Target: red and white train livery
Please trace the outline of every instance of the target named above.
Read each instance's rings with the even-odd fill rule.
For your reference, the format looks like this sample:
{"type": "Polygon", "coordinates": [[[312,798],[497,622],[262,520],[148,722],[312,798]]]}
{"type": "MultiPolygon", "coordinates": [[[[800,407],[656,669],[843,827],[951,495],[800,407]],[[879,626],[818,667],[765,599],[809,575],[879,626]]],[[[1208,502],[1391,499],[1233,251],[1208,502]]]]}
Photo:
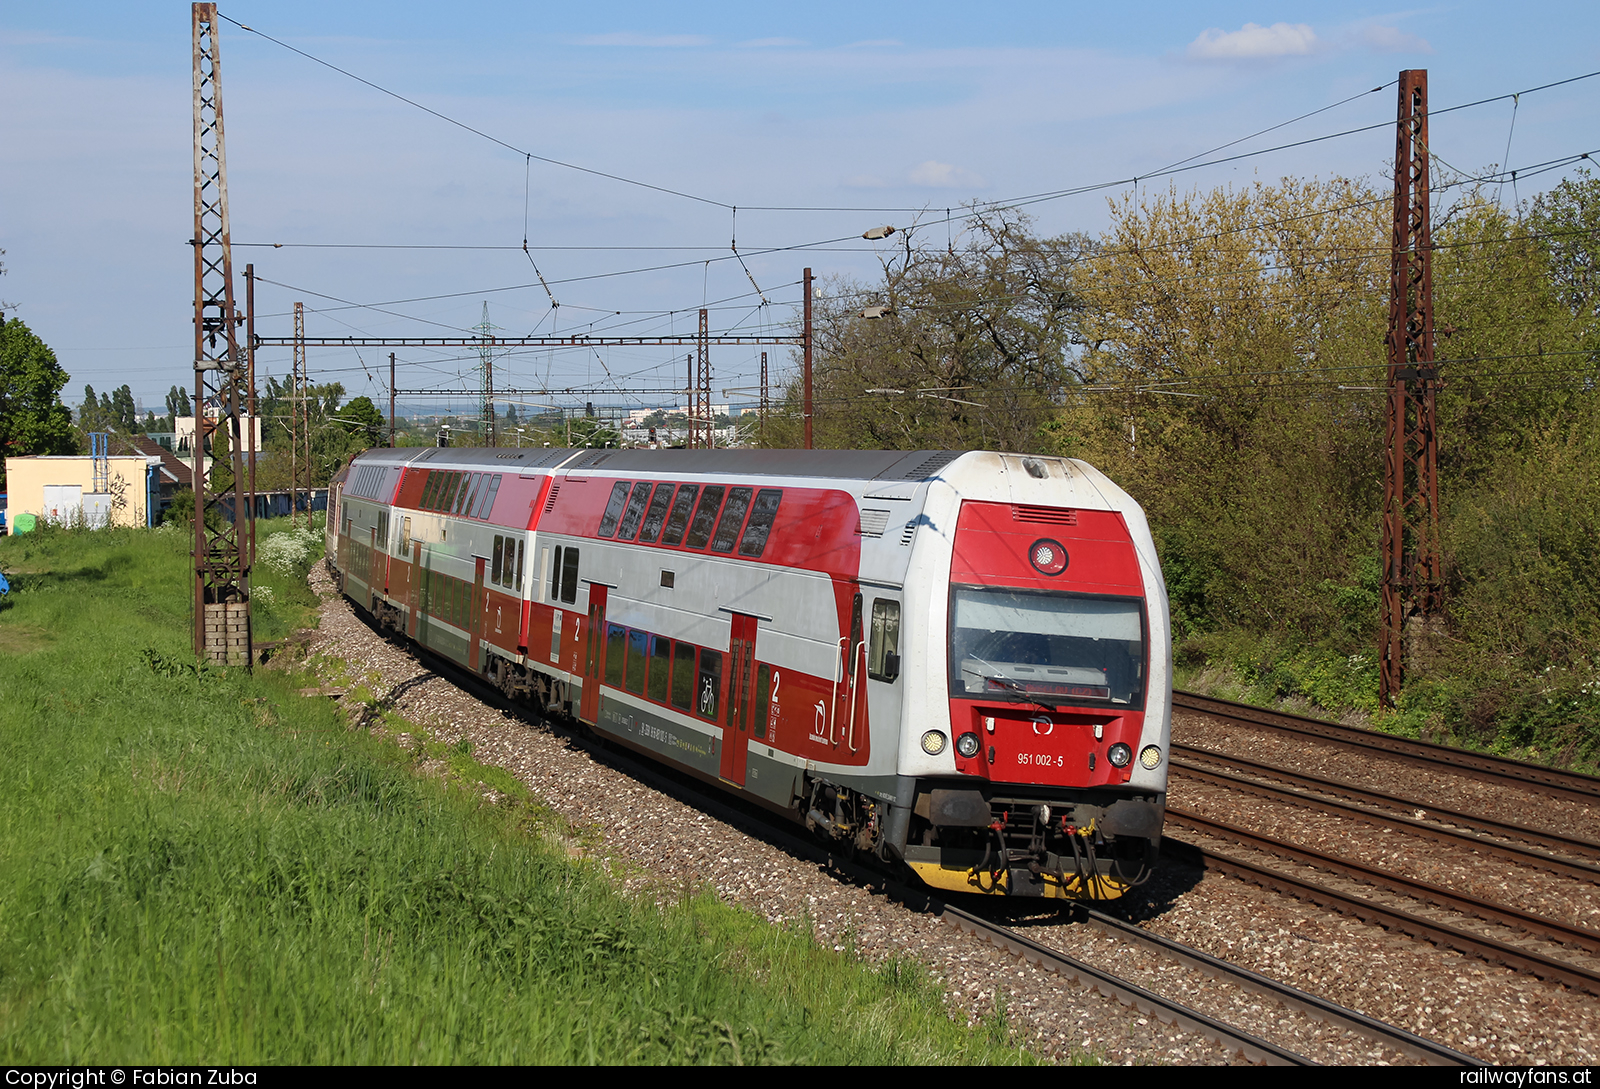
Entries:
{"type": "Polygon", "coordinates": [[[569,450],[424,448],[367,450],[334,480],[328,552],[346,594],[381,623],[545,709],[570,713],[605,737],[800,818],[818,832],[907,867],[936,889],[1108,900],[1140,881],[1155,857],[1163,820],[1170,727],[1169,602],[1142,510],[1097,470],[1077,460],[983,452],[569,450]]]}

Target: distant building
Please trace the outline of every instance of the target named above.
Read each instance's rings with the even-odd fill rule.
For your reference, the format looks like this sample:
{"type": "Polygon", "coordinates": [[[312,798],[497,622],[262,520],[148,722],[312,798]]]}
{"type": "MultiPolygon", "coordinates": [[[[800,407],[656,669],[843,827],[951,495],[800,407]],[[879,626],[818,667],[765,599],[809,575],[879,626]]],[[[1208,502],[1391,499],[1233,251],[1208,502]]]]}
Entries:
{"type": "Polygon", "coordinates": [[[34,514],[43,521],[62,524],[84,524],[96,528],[109,525],[132,526],[154,525],[161,518],[163,484],[168,484],[168,494],[175,482],[168,483],[161,456],[137,454],[97,458],[90,456],[43,456],[6,458],[8,522],[14,526],[17,514],[34,514]]]}
{"type": "MultiPolygon", "coordinates": [[[[195,417],[177,417],[174,421],[175,452],[187,456],[192,448],[195,431],[195,417]]],[[[258,453],[262,450],[261,433],[261,421],[259,417],[240,416],[240,423],[247,440],[258,453]]],[[[205,437],[206,441],[205,452],[209,454],[210,448],[211,431],[217,426],[218,412],[208,409],[206,415],[205,437]]],[[[252,448],[245,445],[244,450],[252,448]]]]}

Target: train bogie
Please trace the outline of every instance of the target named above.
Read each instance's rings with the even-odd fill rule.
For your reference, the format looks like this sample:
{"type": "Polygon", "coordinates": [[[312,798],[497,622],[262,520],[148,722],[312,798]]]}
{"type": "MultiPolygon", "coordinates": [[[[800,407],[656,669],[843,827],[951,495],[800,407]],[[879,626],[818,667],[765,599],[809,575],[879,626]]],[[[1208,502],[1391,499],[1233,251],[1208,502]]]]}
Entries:
{"type": "Polygon", "coordinates": [[[1069,898],[1113,898],[1143,878],[1160,840],[1170,722],[1170,663],[1166,596],[1143,513],[1105,477],[1080,462],[992,453],[813,451],[368,451],[337,480],[328,549],[347,595],[389,627],[541,708],[566,711],[602,735],[790,814],[822,835],[905,866],[936,889],[1069,898]]]}

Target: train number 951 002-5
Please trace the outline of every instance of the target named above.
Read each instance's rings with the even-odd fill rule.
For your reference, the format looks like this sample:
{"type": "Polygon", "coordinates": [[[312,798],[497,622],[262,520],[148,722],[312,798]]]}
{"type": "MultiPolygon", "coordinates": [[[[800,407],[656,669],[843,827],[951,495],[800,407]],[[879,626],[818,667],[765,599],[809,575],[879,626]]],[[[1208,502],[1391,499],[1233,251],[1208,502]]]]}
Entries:
{"type": "Polygon", "coordinates": [[[1023,752],[1016,754],[1019,765],[1029,765],[1041,767],[1061,767],[1065,764],[1064,756],[1044,753],[1032,753],[1023,752]]]}

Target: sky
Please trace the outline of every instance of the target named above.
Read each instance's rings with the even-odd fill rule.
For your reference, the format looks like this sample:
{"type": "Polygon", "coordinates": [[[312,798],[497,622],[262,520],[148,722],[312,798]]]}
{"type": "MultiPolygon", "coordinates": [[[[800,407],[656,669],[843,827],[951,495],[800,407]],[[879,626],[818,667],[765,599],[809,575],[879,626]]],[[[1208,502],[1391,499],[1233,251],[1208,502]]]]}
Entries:
{"type": "MultiPolygon", "coordinates": [[[[467,336],[487,315],[501,335],[691,333],[705,304],[714,329],[780,334],[796,319],[802,268],[810,266],[824,289],[874,278],[884,247],[859,236],[886,223],[943,244],[949,209],[1143,176],[1323,107],[1344,104],[1226,149],[1218,158],[1394,121],[1396,72],[1426,67],[1433,110],[1528,91],[1432,119],[1432,147],[1449,166],[1474,174],[1504,162],[1517,169],[1600,148],[1600,76],[1537,92],[1528,89],[1600,70],[1600,6],[1575,3],[1451,3],[1401,10],[1342,3],[900,3],[531,5],[488,0],[466,5],[223,2],[221,50],[234,266],[256,265],[258,333],[288,337],[299,300],[310,336],[467,336]],[[291,46],[460,123],[456,125],[290,51],[291,46]]],[[[192,152],[190,4],[8,2],[0,13],[0,298],[53,348],[72,377],[63,399],[128,384],[142,407],[161,411],[170,385],[192,389],[192,152]]],[[[640,389],[682,386],[683,349],[618,348],[512,353],[495,359],[496,386],[640,389]]],[[[1298,176],[1381,178],[1393,157],[1393,129],[1380,128],[1184,172],[1153,183],[1186,191],[1298,176]]],[[[387,349],[310,351],[310,375],[387,404],[387,349]]],[[[400,349],[400,389],[476,390],[476,353],[400,349]]],[[[1116,187],[1027,205],[1039,233],[1102,232],[1116,187]]],[[[713,348],[714,387],[748,389],[755,381],[759,347],[713,348]]],[[[1572,173],[1566,168],[1519,180],[1503,197],[1528,199],[1572,173]]],[[[263,348],[257,370],[281,378],[289,369],[288,349],[263,348]]],[[[475,406],[475,393],[439,394],[413,404],[475,406]]],[[[792,365],[789,348],[771,347],[774,380],[792,365]]],[[[600,403],[659,403],[620,393],[600,403]]]]}

